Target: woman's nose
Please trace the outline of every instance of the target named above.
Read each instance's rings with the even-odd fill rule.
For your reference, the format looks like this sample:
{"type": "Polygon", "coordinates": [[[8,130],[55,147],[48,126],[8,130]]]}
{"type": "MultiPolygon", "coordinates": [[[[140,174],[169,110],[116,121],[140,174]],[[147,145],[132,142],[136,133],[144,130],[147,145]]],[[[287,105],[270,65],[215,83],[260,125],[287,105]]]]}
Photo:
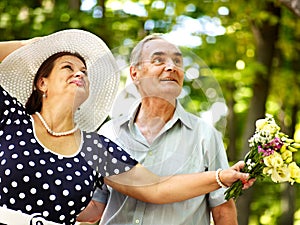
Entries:
{"type": "Polygon", "coordinates": [[[79,71],[75,73],[74,76],[75,77],[83,77],[84,75],[85,74],[81,71],[79,71]]]}

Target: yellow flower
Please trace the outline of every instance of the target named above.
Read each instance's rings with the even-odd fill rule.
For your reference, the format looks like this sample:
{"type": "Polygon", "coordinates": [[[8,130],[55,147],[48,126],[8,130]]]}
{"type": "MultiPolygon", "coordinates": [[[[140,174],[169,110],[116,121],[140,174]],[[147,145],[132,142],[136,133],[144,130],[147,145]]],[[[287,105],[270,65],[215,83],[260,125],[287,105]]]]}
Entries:
{"type": "Polygon", "coordinates": [[[295,179],[298,184],[300,180],[300,169],[296,163],[294,162],[293,162],[289,164],[288,167],[290,174],[291,178],[295,179]]]}
{"type": "Polygon", "coordinates": [[[277,183],[277,182],[281,183],[279,182],[286,182],[290,180],[290,173],[288,167],[285,165],[282,166],[284,167],[276,168],[273,169],[271,177],[272,181],[277,183]]]}
{"type": "Polygon", "coordinates": [[[256,126],[257,130],[261,130],[265,127],[264,126],[268,124],[268,123],[267,119],[260,119],[256,121],[256,126]]]}
{"type": "Polygon", "coordinates": [[[272,153],[274,154],[268,156],[263,159],[264,163],[267,167],[278,168],[276,167],[281,167],[283,164],[284,163],[282,158],[280,154],[276,152],[272,153]]]}
{"type": "Polygon", "coordinates": [[[292,156],[292,152],[288,150],[284,151],[281,155],[282,159],[286,161],[288,163],[292,162],[292,158],[293,160],[292,156]]]}

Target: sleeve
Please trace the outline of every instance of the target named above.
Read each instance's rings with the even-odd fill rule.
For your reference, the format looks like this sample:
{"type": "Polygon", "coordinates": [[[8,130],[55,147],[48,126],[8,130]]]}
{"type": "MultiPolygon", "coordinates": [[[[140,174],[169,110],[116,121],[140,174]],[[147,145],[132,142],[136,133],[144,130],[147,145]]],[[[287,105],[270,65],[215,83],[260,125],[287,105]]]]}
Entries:
{"type": "Polygon", "coordinates": [[[124,150],[115,143],[109,139],[102,135],[100,135],[95,132],[83,132],[84,140],[81,154],[84,158],[88,165],[98,173],[98,177],[100,181],[100,185],[103,184],[103,178],[107,176],[116,175],[127,171],[134,167],[138,162],[134,159],[124,150]]]}
{"type": "Polygon", "coordinates": [[[115,175],[129,170],[137,164],[139,163],[134,159],[123,149],[115,143],[106,137],[102,135],[100,135],[100,139],[103,146],[104,151],[104,155],[106,158],[105,167],[104,165],[105,171],[105,176],[115,175]]]}
{"type": "Polygon", "coordinates": [[[107,203],[107,202],[109,195],[109,190],[108,190],[106,185],[103,185],[101,190],[101,188],[96,188],[96,189],[93,195],[92,200],[103,203],[107,203]]]}
{"type": "MultiPolygon", "coordinates": [[[[207,156],[207,161],[209,162],[208,167],[208,171],[215,171],[220,168],[225,169],[229,168],[229,165],[225,148],[223,143],[222,136],[218,131],[213,128],[211,132],[207,132],[211,135],[207,139],[206,148],[209,149],[207,156]]],[[[222,188],[219,189],[208,194],[208,203],[210,208],[215,207],[226,202],[224,193],[226,189],[222,188]]]]}
{"type": "Polygon", "coordinates": [[[13,98],[0,84],[0,106],[1,104],[0,111],[0,127],[6,126],[4,125],[10,123],[7,121],[11,121],[13,118],[14,117],[25,114],[25,110],[23,106],[18,102],[16,98],[13,98]]]}

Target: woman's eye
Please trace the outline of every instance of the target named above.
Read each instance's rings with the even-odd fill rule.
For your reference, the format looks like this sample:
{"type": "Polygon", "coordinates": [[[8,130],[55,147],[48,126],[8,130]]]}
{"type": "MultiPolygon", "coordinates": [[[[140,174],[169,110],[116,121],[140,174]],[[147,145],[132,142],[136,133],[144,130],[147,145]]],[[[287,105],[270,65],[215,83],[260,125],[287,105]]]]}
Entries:
{"type": "Polygon", "coordinates": [[[87,70],[82,70],[81,72],[87,76],[88,74],[87,70]]]}
{"type": "Polygon", "coordinates": [[[71,66],[70,65],[66,65],[62,67],[65,69],[68,69],[73,70],[71,66]]]}

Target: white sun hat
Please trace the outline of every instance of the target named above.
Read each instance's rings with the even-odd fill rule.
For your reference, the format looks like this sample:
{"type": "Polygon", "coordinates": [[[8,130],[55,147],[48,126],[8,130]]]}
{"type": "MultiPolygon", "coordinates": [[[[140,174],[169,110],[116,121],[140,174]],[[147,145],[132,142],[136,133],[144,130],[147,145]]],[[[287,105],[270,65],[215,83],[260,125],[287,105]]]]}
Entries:
{"type": "Polygon", "coordinates": [[[13,52],[4,59],[0,64],[0,82],[1,86],[24,105],[31,94],[33,89],[33,80],[38,69],[45,60],[52,55],[59,52],[64,52],[79,53],[85,59],[90,83],[90,93],[89,97],[80,107],[75,114],[75,122],[79,125],[80,129],[87,131],[95,131],[101,125],[108,115],[110,109],[117,92],[120,76],[118,67],[114,58],[111,52],[107,46],[98,36],[86,31],[75,29],[70,29],[59,31],[50,35],[42,37],[37,41],[22,47],[13,52]]]}

